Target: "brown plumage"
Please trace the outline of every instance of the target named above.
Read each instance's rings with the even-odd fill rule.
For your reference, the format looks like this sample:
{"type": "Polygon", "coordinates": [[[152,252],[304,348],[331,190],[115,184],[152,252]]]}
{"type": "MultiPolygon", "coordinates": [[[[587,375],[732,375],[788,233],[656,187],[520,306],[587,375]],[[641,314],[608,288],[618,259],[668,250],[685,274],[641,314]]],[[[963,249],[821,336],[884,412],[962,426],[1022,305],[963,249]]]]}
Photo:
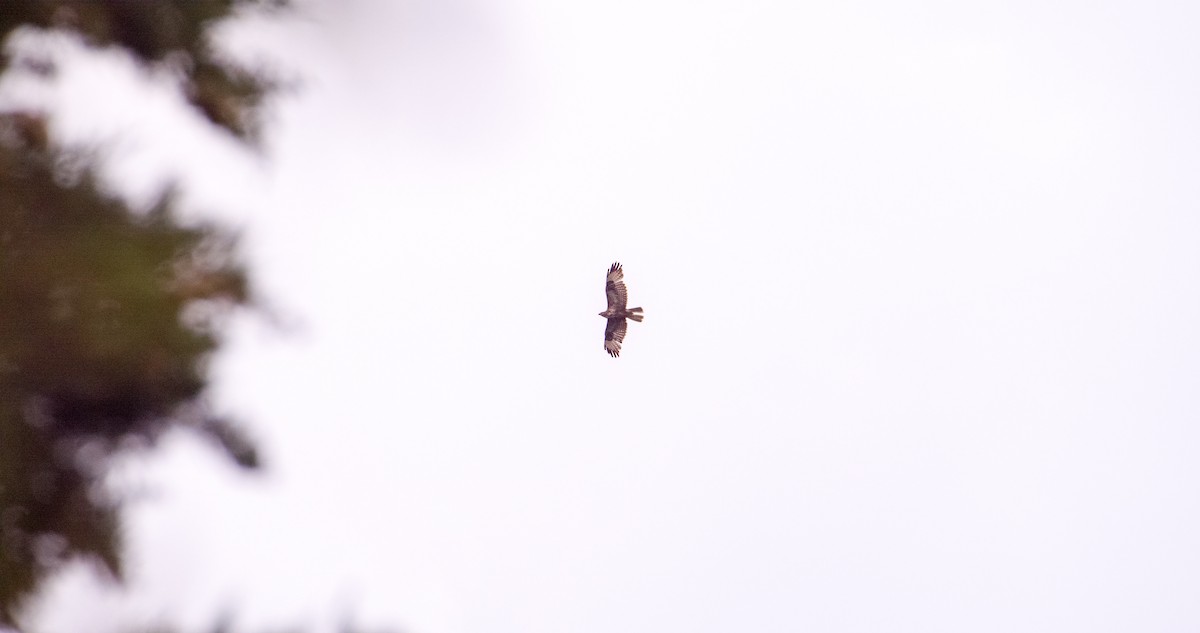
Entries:
{"type": "Polygon", "coordinates": [[[639,322],[643,321],[642,308],[626,308],[627,302],[627,291],[623,278],[623,270],[620,263],[613,263],[607,274],[605,289],[608,309],[598,314],[607,319],[604,348],[613,357],[619,356],[621,345],[627,329],[627,318],[639,322]]]}

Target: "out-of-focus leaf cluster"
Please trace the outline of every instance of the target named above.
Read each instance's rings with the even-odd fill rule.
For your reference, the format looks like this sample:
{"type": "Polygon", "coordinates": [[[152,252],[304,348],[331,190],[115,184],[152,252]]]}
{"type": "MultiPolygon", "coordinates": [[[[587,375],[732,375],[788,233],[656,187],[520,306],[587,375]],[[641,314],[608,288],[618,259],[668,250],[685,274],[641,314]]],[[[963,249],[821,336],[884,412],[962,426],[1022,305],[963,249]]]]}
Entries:
{"type": "Polygon", "coordinates": [[[219,443],[240,465],[257,466],[255,447],[232,425],[208,415],[200,398],[207,382],[205,362],[219,344],[219,325],[230,311],[250,302],[246,274],[235,256],[235,240],[213,225],[185,225],[175,218],[172,195],[164,195],[151,210],[134,210],[98,186],[87,155],[56,148],[46,142],[45,121],[34,112],[0,114],[0,624],[13,624],[17,606],[47,574],[72,557],[88,557],[117,578],[121,573],[119,503],[102,483],[107,462],[124,448],[150,446],[167,428],[189,425],[219,443]]]}
{"type": "MultiPolygon", "coordinates": [[[[65,30],[77,33],[91,46],[114,47],[127,51],[145,65],[169,65],[181,78],[181,90],[191,104],[211,122],[245,140],[253,140],[259,131],[259,114],[262,100],[275,87],[269,77],[241,66],[219,52],[210,40],[213,25],[243,10],[254,8],[271,10],[286,7],[288,0],[4,0],[0,15],[0,43],[18,26],[65,30]]],[[[0,73],[11,61],[0,54],[0,73]]]]}
{"type": "MultiPolygon", "coordinates": [[[[221,325],[232,310],[250,303],[247,276],[237,257],[234,236],[213,225],[183,224],[174,213],[175,198],[167,193],[150,209],[134,209],[99,185],[94,175],[95,155],[56,145],[44,116],[38,112],[0,111],[0,628],[17,626],[18,609],[53,571],[74,557],[90,559],[116,579],[122,575],[120,500],[105,484],[107,465],[124,450],[152,446],[168,428],[191,427],[220,446],[236,463],[251,469],[259,465],[256,447],[235,424],[209,414],[202,397],[207,384],[206,362],[219,345],[221,325]]],[[[245,141],[255,141],[263,99],[276,87],[270,78],[223,56],[211,41],[214,26],[246,9],[282,9],[287,0],[4,0],[0,5],[0,46],[18,29],[58,30],[76,34],[89,47],[121,50],[145,67],[169,70],[181,94],[208,121],[245,141]]],[[[22,69],[53,76],[56,61],[22,59],[22,69]]],[[[11,68],[10,49],[0,47],[0,75],[11,68]]]]}

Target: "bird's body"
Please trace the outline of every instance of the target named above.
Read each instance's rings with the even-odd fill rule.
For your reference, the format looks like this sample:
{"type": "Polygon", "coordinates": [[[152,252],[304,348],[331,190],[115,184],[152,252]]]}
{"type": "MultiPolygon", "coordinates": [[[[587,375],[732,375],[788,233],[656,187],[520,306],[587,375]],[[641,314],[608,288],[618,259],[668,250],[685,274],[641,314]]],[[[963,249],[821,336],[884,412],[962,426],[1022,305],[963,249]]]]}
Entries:
{"type": "Polygon", "coordinates": [[[613,263],[607,274],[605,290],[608,308],[599,315],[607,319],[604,348],[613,357],[619,356],[621,345],[627,329],[627,318],[639,322],[643,321],[642,308],[626,308],[627,302],[627,290],[623,280],[623,270],[620,263],[613,263]]]}
{"type": "Polygon", "coordinates": [[[600,313],[599,315],[606,318],[631,318],[637,321],[641,321],[643,317],[635,312],[641,310],[641,308],[628,309],[610,309],[600,313]]]}

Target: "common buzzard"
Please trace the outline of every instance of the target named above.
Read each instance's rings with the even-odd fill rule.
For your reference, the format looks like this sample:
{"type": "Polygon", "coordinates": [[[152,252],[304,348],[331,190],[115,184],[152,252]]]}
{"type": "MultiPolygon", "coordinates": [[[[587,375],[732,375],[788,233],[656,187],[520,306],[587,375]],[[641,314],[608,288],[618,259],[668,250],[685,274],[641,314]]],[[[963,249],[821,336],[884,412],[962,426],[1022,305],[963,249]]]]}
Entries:
{"type": "Polygon", "coordinates": [[[623,270],[620,263],[613,263],[607,274],[605,290],[607,299],[607,310],[598,314],[607,319],[604,348],[613,357],[619,356],[621,345],[627,329],[627,318],[639,322],[643,321],[642,308],[626,308],[627,302],[627,292],[623,277],[623,270]]]}

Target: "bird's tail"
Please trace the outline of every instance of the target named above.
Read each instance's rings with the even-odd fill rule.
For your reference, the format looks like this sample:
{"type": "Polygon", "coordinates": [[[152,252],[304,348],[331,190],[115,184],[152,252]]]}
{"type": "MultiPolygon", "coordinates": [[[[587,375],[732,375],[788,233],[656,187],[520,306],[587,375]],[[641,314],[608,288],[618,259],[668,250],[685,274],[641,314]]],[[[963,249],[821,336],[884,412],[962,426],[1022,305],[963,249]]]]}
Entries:
{"type": "Polygon", "coordinates": [[[643,321],[642,309],[640,306],[635,308],[630,308],[626,310],[628,318],[633,320],[639,322],[643,321]]]}

